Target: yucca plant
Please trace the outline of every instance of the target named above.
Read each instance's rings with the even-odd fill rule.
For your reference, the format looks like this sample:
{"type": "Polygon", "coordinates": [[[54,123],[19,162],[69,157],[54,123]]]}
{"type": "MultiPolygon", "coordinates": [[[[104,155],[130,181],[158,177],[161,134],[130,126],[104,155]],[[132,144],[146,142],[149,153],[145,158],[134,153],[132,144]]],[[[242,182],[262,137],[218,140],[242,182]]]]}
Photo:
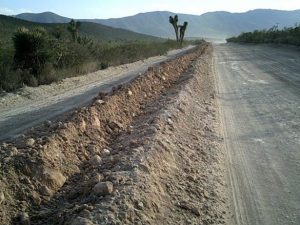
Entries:
{"type": "Polygon", "coordinates": [[[31,31],[25,28],[20,28],[15,33],[13,37],[13,41],[15,49],[14,62],[14,66],[18,69],[25,69],[30,70],[32,74],[38,74],[47,60],[49,59],[50,55],[47,44],[47,39],[46,30],[43,28],[37,28],[31,31]]]}
{"type": "Polygon", "coordinates": [[[188,24],[188,22],[183,22],[185,23],[181,26],[179,26],[180,28],[180,41],[181,45],[182,45],[185,34],[188,24]]]}
{"type": "Polygon", "coordinates": [[[173,16],[175,17],[170,16],[169,19],[169,21],[172,25],[174,29],[176,37],[176,41],[178,42],[179,41],[178,28],[178,15],[173,16]]]}
{"type": "Polygon", "coordinates": [[[79,21],[76,21],[72,19],[69,23],[68,27],[68,31],[71,33],[72,39],[75,43],[78,40],[79,28],[81,24],[79,21]]]}

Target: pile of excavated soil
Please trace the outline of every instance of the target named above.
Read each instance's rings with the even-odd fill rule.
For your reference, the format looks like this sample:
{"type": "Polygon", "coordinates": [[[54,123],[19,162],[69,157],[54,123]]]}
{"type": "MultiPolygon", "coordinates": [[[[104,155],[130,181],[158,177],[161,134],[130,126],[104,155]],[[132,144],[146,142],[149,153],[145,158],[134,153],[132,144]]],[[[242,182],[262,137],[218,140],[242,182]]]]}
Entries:
{"type": "Polygon", "coordinates": [[[145,74],[137,78],[129,84],[115,88],[111,93],[101,93],[91,106],[75,111],[66,121],[54,123],[49,122],[31,131],[13,143],[3,143],[0,150],[0,224],[64,224],[81,225],[104,224],[224,224],[228,215],[227,206],[224,165],[224,156],[220,146],[221,141],[216,107],[213,76],[211,72],[212,48],[210,44],[204,44],[195,51],[149,69],[145,74]]]}
{"type": "Polygon", "coordinates": [[[163,60],[171,56],[191,48],[194,46],[190,46],[180,49],[169,51],[167,55],[163,56],[157,56],[131,63],[118,66],[110,67],[104,70],[100,70],[95,72],[83,75],[64,79],[58,82],[53,83],[49,85],[43,85],[36,87],[30,87],[26,86],[14,93],[0,93],[0,113],[6,112],[17,107],[27,106],[34,103],[39,102],[43,102],[44,104],[45,99],[52,99],[57,96],[65,95],[70,96],[76,95],[110,80],[124,77],[124,74],[133,72],[139,68],[150,65],[158,61],[163,60]]]}

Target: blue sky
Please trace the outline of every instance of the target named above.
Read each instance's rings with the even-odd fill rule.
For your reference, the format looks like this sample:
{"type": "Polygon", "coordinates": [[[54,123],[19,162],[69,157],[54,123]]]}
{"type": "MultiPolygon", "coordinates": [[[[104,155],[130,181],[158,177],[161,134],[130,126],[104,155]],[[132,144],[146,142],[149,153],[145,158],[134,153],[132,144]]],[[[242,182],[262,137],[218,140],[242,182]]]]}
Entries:
{"type": "Polygon", "coordinates": [[[242,12],[258,8],[266,8],[288,10],[300,9],[300,0],[0,0],[0,14],[12,15],[27,12],[33,12],[35,13],[47,11],[51,11],[61,15],[73,18],[114,18],[137,14],[136,13],[160,10],[166,10],[181,13],[195,14],[199,15],[206,12],[215,11],[219,11],[242,12]]]}

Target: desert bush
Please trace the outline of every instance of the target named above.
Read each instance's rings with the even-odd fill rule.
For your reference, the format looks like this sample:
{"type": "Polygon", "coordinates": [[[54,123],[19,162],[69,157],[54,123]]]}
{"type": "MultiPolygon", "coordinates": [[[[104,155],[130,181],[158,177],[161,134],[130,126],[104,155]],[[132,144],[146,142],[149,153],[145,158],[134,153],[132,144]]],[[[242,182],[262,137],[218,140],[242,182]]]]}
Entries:
{"type": "MultiPolygon", "coordinates": [[[[169,50],[181,47],[176,41],[172,40],[163,41],[135,40],[130,41],[121,39],[111,41],[97,40],[78,36],[78,30],[69,28],[71,35],[68,32],[68,28],[72,25],[68,25],[60,26],[47,31],[42,28],[33,28],[29,29],[23,28],[18,29],[13,35],[12,40],[13,46],[6,43],[2,44],[0,36],[0,90],[13,91],[25,85],[32,86],[37,86],[43,84],[48,84],[58,81],[67,77],[71,77],[80,75],[109,67],[132,62],[157,55],[163,55],[169,50]],[[76,36],[75,41],[73,33],[76,36]]],[[[188,41],[183,44],[189,44],[188,41]]]]}
{"type": "Polygon", "coordinates": [[[41,71],[43,67],[46,62],[50,57],[49,47],[47,44],[47,38],[45,30],[41,28],[37,28],[31,31],[25,28],[21,28],[13,35],[13,40],[15,49],[14,62],[15,68],[20,69],[30,70],[32,74],[36,75],[41,71]]]}
{"type": "Polygon", "coordinates": [[[22,87],[23,86],[23,82],[22,75],[20,70],[16,71],[9,70],[7,67],[0,66],[0,90],[3,90],[9,92],[13,91],[22,87]]]}
{"type": "Polygon", "coordinates": [[[55,69],[52,63],[46,63],[40,73],[37,77],[38,85],[47,84],[51,84],[51,83],[59,81],[59,78],[55,69]]]}
{"type": "Polygon", "coordinates": [[[248,43],[265,43],[284,44],[288,44],[293,45],[300,46],[300,25],[298,24],[293,27],[281,29],[281,30],[276,27],[276,26],[271,28],[268,30],[256,30],[253,32],[249,32],[243,33],[236,37],[232,37],[227,39],[227,42],[248,43]]]}

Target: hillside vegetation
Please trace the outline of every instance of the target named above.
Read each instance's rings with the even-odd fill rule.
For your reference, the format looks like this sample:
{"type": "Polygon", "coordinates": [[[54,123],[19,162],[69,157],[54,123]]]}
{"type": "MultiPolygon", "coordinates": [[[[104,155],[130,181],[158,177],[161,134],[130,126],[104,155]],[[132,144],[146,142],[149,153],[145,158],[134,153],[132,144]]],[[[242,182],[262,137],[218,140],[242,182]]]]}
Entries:
{"type": "Polygon", "coordinates": [[[156,55],[164,54],[171,49],[180,47],[175,41],[161,39],[132,32],[120,29],[116,29],[101,25],[85,22],[78,24],[78,27],[70,27],[70,24],[45,24],[29,22],[6,16],[0,16],[0,90],[11,91],[18,89],[24,85],[35,86],[46,84],[60,80],[64,78],[78,75],[117,65],[128,63],[156,55]]]}
{"type": "Polygon", "coordinates": [[[227,39],[227,42],[246,43],[267,43],[284,44],[288,44],[293,45],[300,46],[300,25],[296,25],[296,26],[280,30],[276,27],[274,27],[268,30],[257,30],[253,32],[251,32],[243,33],[236,37],[234,37],[227,39]]]}

